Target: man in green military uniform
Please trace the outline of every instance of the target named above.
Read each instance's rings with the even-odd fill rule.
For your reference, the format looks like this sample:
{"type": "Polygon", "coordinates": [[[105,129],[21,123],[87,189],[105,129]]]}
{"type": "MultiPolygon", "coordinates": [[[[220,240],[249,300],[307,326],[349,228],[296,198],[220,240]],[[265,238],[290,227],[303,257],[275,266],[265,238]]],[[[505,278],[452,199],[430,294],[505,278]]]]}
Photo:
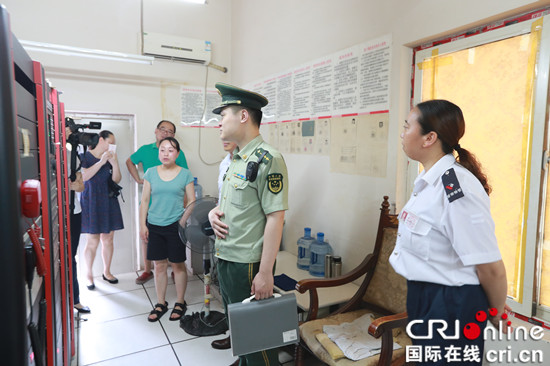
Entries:
{"type": "MultiPolygon", "coordinates": [[[[219,205],[209,213],[209,219],[217,238],[215,243],[220,289],[226,311],[228,304],[240,302],[254,294],[257,300],[272,297],[274,284],[273,269],[281,240],[285,212],[288,208],[288,181],[286,165],[282,156],[276,149],[264,142],[259,131],[262,115],[261,108],[268,103],[267,99],[259,94],[218,82],[216,86],[222,97],[222,105],[212,111],[221,115],[220,128],[220,136],[223,141],[235,142],[237,146],[234,152],[232,161],[224,177],[219,205]]],[[[249,366],[264,365],[278,365],[278,350],[267,350],[243,356],[232,365],[245,365],[249,366]]],[[[229,343],[229,339],[213,342],[213,348],[224,348],[223,341],[229,343]]]]}

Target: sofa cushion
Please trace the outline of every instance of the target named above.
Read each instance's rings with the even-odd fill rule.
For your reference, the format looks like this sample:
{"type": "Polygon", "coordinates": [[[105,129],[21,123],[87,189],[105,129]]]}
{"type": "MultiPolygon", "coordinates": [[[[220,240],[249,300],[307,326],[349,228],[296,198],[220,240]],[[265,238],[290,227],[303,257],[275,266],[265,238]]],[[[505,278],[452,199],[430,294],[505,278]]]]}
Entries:
{"type": "MultiPolygon", "coordinates": [[[[379,355],[375,355],[358,361],[353,361],[346,358],[341,358],[335,361],[316,338],[316,334],[323,332],[323,325],[337,325],[346,322],[351,322],[363,315],[369,312],[375,314],[376,318],[379,315],[368,309],[362,309],[356,311],[335,315],[315,320],[309,321],[300,325],[300,334],[302,339],[307,345],[310,350],[322,361],[329,365],[342,366],[365,366],[376,365],[379,359],[379,355]]],[[[394,341],[401,345],[403,348],[394,351],[392,355],[392,361],[404,355],[406,345],[411,344],[411,342],[404,330],[398,329],[394,331],[394,341]]]]}

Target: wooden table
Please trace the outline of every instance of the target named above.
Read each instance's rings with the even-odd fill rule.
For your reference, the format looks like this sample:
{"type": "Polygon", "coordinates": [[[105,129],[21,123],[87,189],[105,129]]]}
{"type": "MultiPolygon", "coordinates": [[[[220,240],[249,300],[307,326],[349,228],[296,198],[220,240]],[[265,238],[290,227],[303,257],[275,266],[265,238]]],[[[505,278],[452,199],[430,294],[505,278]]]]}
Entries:
{"type": "MultiPolygon", "coordinates": [[[[337,305],[348,301],[357,291],[359,286],[353,283],[335,287],[318,289],[319,301],[319,309],[327,308],[333,305],[337,305]]],[[[308,278],[319,278],[310,275],[308,271],[302,270],[297,268],[297,257],[291,253],[286,251],[280,251],[277,256],[275,275],[284,274],[297,281],[308,278]]],[[[309,293],[301,294],[295,290],[283,291],[275,286],[275,291],[283,294],[293,292],[296,296],[298,306],[306,312],[309,308],[309,293]]]]}

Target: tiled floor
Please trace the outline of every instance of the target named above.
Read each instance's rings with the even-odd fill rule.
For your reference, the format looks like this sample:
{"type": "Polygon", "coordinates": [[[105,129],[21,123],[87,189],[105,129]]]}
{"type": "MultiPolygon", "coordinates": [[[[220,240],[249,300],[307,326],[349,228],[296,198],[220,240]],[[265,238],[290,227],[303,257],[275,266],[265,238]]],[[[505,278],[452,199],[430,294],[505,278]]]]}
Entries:
{"type": "MultiPolygon", "coordinates": [[[[136,273],[117,274],[120,283],[111,285],[99,277],[95,279],[96,289],[90,292],[81,281],[81,303],[90,307],[92,312],[77,318],[75,323],[77,344],[77,354],[73,360],[72,366],[95,365],[99,366],[152,365],[174,366],[179,365],[231,365],[236,359],[229,350],[213,350],[210,345],[211,341],[226,336],[196,337],[185,333],[179,326],[179,321],[169,321],[169,315],[176,298],[174,285],[170,278],[166,298],[169,304],[169,312],[164,315],[159,322],[151,323],[146,318],[156,300],[154,281],[150,281],[144,285],[135,284],[136,273]]],[[[204,302],[204,289],[202,279],[196,276],[190,276],[185,298],[188,305],[187,315],[201,310],[204,302]]],[[[292,355],[280,350],[279,359],[282,366],[294,366],[292,355]]],[[[221,303],[217,300],[212,300],[211,310],[224,311],[221,303]]]]}
{"type": "MultiPolygon", "coordinates": [[[[176,299],[174,284],[170,278],[167,293],[170,311],[164,315],[159,322],[151,323],[146,318],[156,300],[156,296],[153,279],[144,285],[135,285],[136,273],[132,273],[118,274],[119,283],[115,285],[110,284],[99,277],[95,279],[96,289],[90,292],[81,281],[81,302],[91,308],[91,314],[76,317],[75,325],[76,355],[73,359],[71,366],[83,366],[87,365],[102,366],[147,366],[151,365],[174,366],[182,365],[187,366],[231,365],[236,359],[229,350],[213,350],[210,345],[212,340],[227,336],[197,337],[189,335],[179,328],[179,321],[169,321],[169,315],[176,299]]],[[[187,314],[203,310],[204,288],[202,280],[196,276],[190,276],[185,298],[188,304],[187,314]]],[[[284,366],[294,366],[292,354],[293,346],[279,351],[279,363],[284,366]]],[[[504,349],[510,342],[500,342],[488,341],[485,349],[504,349]]],[[[549,341],[530,344],[534,350],[550,350],[549,341]]],[[[318,366],[323,364],[313,358],[306,353],[305,366],[318,366]]],[[[211,310],[224,311],[221,303],[214,299],[211,305],[211,310]]],[[[525,348],[524,341],[521,348],[525,348]]]]}

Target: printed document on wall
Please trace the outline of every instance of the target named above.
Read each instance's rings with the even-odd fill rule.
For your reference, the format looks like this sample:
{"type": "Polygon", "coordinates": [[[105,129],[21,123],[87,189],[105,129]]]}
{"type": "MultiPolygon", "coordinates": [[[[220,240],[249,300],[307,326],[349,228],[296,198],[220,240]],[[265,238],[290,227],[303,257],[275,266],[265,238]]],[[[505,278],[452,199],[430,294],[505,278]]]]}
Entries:
{"type": "Polygon", "coordinates": [[[348,117],[343,117],[332,119],[331,126],[331,132],[330,163],[332,172],[370,176],[373,177],[385,177],[387,164],[387,142],[389,118],[389,113],[376,114],[348,117]]]}

